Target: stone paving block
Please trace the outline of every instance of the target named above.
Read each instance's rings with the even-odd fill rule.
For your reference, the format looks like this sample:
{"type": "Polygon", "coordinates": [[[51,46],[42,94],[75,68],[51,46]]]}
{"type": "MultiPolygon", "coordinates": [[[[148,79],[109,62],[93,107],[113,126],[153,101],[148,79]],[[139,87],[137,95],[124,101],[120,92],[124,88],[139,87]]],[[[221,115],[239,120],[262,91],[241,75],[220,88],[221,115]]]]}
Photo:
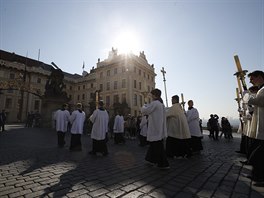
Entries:
{"type": "Polygon", "coordinates": [[[87,194],[88,192],[88,190],[84,189],[81,189],[77,190],[72,191],[74,192],[67,193],[67,197],[71,197],[69,198],[75,197],[79,197],[81,195],[87,194]]]}
{"type": "Polygon", "coordinates": [[[104,188],[101,188],[94,191],[90,192],[89,191],[89,195],[93,197],[96,197],[103,196],[103,195],[108,193],[109,191],[108,190],[104,188]]]}
{"type": "Polygon", "coordinates": [[[144,193],[148,193],[157,187],[150,185],[146,185],[141,187],[138,189],[138,190],[144,193]]]}
{"type": "Polygon", "coordinates": [[[24,195],[25,198],[32,198],[41,197],[41,194],[42,196],[45,192],[42,190],[38,191],[37,191],[30,193],[24,195]]]}
{"type": "Polygon", "coordinates": [[[124,198],[134,198],[141,197],[141,196],[143,193],[139,191],[133,191],[127,194],[122,196],[124,198]]]}
{"type": "Polygon", "coordinates": [[[116,190],[113,190],[106,194],[108,197],[113,198],[119,197],[123,195],[124,193],[125,195],[125,192],[119,189],[114,189],[116,190]]]}
{"type": "Polygon", "coordinates": [[[8,195],[13,194],[22,190],[24,189],[21,187],[17,187],[19,188],[12,188],[5,190],[2,191],[1,189],[0,193],[0,197],[5,196],[3,195],[8,195]]]}
{"type": "Polygon", "coordinates": [[[133,184],[128,184],[130,185],[127,185],[121,188],[122,191],[129,192],[133,190],[139,188],[137,186],[133,184]]]}
{"type": "Polygon", "coordinates": [[[10,194],[9,195],[10,198],[14,198],[28,194],[32,192],[30,189],[25,189],[27,190],[23,190],[10,194]]]}

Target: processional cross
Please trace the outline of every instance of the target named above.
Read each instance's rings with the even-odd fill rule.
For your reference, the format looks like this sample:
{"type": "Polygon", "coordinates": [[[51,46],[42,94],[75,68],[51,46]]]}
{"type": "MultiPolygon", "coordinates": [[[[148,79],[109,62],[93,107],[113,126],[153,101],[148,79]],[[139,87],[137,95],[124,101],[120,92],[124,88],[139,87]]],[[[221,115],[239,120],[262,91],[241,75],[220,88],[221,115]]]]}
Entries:
{"type": "Polygon", "coordinates": [[[166,86],[166,81],[165,77],[166,71],[165,72],[164,68],[163,66],[161,71],[163,75],[163,79],[165,92],[166,102],[166,107],[168,107],[167,93],[166,86]]]}

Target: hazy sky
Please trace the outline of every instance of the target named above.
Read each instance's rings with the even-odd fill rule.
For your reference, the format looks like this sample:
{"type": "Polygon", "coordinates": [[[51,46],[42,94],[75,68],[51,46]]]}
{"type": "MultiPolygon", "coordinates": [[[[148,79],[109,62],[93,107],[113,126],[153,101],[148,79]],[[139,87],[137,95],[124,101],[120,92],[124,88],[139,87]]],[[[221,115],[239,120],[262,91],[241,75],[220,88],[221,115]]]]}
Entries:
{"type": "Polygon", "coordinates": [[[137,56],[140,51],[144,51],[149,64],[154,64],[156,75],[156,87],[162,90],[162,96],[165,102],[165,94],[162,74],[160,71],[163,66],[166,71],[166,79],[168,102],[171,106],[171,96],[183,93],[185,100],[192,99],[202,118],[208,118],[211,113],[221,116],[238,117],[237,108],[237,103],[235,102],[237,82],[233,74],[237,71],[233,55],[238,54],[243,69],[251,71],[256,70],[264,70],[264,0],[157,0],[149,1],[139,0],[107,0],[103,1],[73,0],[0,0],[0,48],[4,50],[38,60],[38,53],[40,48],[40,61],[49,64],[53,61],[65,72],[81,74],[84,61],[85,63],[85,70],[89,71],[97,62],[98,57],[102,60],[106,59],[112,47],[119,49],[120,53],[130,49],[137,56]]]}

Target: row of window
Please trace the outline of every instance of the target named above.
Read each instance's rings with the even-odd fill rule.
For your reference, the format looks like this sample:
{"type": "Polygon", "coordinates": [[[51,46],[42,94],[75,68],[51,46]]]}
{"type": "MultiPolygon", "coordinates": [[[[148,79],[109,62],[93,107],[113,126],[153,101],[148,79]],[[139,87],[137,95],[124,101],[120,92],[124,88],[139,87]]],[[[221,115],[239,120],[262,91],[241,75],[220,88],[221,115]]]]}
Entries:
{"type": "MultiPolygon", "coordinates": [[[[134,67],[134,73],[137,73],[138,70],[138,75],[141,76],[142,76],[142,72],[143,74],[144,79],[145,78],[147,77],[148,81],[150,79],[150,75],[148,74],[146,74],[145,70],[143,73],[142,70],[140,69],[136,69],[138,68],[134,67]]],[[[118,68],[114,68],[113,70],[113,74],[115,75],[118,74],[118,68]]],[[[106,72],[106,76],[109,76],[107,77],[111,76],[111,70],[107,70],[106,72]]],[[[126,68],[126,67],[122,67],[122,73],[123,73],[127,71],[129,70],[126,68]]],[[[104,76],[104,72],[100,72],[100,78],[103,78],[104,76]]],[[[152,76],[151,79],[152,83],[154,80],[154,79],[152,76]]]]}

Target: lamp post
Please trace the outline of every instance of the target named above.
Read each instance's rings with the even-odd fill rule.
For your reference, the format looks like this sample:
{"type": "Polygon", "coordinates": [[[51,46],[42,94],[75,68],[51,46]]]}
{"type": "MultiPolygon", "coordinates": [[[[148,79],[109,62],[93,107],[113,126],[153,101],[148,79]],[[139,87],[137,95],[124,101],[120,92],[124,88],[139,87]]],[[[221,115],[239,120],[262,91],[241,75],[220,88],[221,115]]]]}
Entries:
{"type": "Polygon", "coordinates": [[[165,75],[166,71],[165,72],[164,68],[163,66],[161,71],[163,75],[163,79],[165,92],[166,103],[166,107],[168,107],[168,101],[167,96],[166,83],[165,75]]]}

